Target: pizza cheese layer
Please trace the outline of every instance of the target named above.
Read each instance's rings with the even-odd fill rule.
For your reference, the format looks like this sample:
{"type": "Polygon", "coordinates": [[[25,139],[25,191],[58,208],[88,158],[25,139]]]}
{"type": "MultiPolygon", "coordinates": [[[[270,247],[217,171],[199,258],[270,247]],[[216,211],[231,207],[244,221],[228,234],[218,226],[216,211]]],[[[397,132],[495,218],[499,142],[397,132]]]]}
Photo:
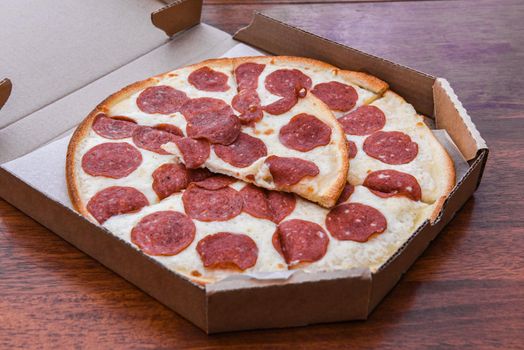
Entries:
{"type": "Polygon", "coordinates": [[[375,271],[388,260],[426,219],[435,219],[454,182],[454,168],[449,156],[411,105],[388,88],[386,83],[366,74],[342,70],[322,62],[297,57],[246,57],[235,59],[211,60],[176,70],[132,85],[111,96],[94,110],[77,129],[69,145],[67,164],[68,187],[73,204],[79,212],[171,269],[197,282],[209,283],[237,273],[252,274],[296,269],[319,271],[365,267],[375,271]]]}

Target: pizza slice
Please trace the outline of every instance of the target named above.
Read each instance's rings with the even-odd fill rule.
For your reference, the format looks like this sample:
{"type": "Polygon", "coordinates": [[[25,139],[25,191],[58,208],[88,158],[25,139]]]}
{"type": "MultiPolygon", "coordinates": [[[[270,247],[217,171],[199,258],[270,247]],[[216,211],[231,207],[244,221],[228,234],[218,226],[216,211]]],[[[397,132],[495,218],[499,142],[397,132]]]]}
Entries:
{"type": "Polygon", "coordinates": [[[234,59],[219,59],[206,61],[161,75],[126,89],[113,99],[109,99],[99,107],[100,111],[111,117],[125,116],[149,128],[142,128],[141,141],[134,143],[152,152],[173,154],[189,168],[208,168],[214,172],[229,175],[265,188],[292,192],[327,207],[335,203],[344,185],[348,167],[347,150],[344,133],[329,108],[305,88],[298,88],[271,106],[264,106],[254,88],[258,81],[249,74],[263,73],[255,70],[236,75],[234,59]],[[160,135],[159,128],[165,133],[170,131],[173,136],[160,135]],[[167,130],[165,124],[169,124],[171,130],[167,130]]]}

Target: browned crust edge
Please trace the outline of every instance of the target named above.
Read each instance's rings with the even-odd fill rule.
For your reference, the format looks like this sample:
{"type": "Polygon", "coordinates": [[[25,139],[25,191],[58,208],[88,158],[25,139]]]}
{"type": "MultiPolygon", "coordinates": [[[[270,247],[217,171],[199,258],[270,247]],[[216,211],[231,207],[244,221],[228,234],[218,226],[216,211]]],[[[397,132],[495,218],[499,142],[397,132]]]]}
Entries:
{"type": "Polygon", "coordinates": [[[435,148],[433,152],[436,153],[440,153],[441,163],[444,172],[446,177],[444,186],[441,190],[441,196],[435,201],[433,210],[430,216],[430,220],[431,224],[434,224],[441,212],[445,203],[456,184],[455,178],[456,176],[456,170],[453,161],[446,150],[430,130],[429,133],[435,148]]]}
{"type": "Polygon", "coordinates": [[[321,69],[328,70],[333,70],[337,72],[336,75],[344,77],[347,81],[367,90],[379,95],[385,92],[389,87],[388,83],[376,77],[366,73],[357,71],[344,70],[325,62],[310,58],[305,57],[287,56],[244,56],[246,57],[234,58],[234,66],[236,67],[238,62],[255,61],[273,63],[276,57],[281,61],[291,62],[295,64],[301,64],[309,66],[316,66],[321,69]]]}
{"type": "Polygon", "coordinates": [[[79,125],[75,131],[69,142],[66,157],[66,178],[68,193],[74,208],[84,216],[91,219],[91,216],[86,209],[79,193],[75,171],[76,162],[80,160],[76,158],[78,144],[84,139],[89,132],[95,117],[100,113],[107,113],[110,107],[128,97],[138,91],[155,84],[158,80],[155,78],[150,78],[145,80],[133,83],[113,94],[108,97],[93,109],[83,121],[79,125]]]}
{"type": "MultiPolygon", "coordinates": [[[[453,161],[446,150],[438,140],[428,126],[424,123],[426,134],[431,144],[433,151],[433,155],[435,155],[445,174],[445,180],[442,182],[445,184],[441,190],[441,196],[432,203],[427,203],[434,206],[429,217],[431,223],[433,224],[438,217],[446,200],[449,196],[455,185],[455,179],[456,175],[455,168],[453,161]]],[[[383,93],[383,98],[386,94],[390,94],[404,103],[409,103],[401,96],[392,90],[388,90],[383,93]]],[[[423,115],[418,114],[418,116],[424,119],[423,115]]]]}

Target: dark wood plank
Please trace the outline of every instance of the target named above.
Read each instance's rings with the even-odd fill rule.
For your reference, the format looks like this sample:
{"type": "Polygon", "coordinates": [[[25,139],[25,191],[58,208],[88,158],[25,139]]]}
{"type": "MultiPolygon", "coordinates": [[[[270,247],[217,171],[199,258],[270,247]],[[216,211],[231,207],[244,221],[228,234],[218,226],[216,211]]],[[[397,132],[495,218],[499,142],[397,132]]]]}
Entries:
{"type": "Polygon", "coordinates": [[[24,347],[197,348],[247,347],[290,348],[304,347],[315,348],[490,348],[517,349],[524,345],[524,217],[524,203],[521,186],[524,169],[524,102],[520,93],[524,88],[524,71],[521,66],[524,55],[524,3],[520,1],[397,2],[395,3],[278,5],[271,4],[226,6],[212,5],[205,8],[204,21],[231,32],[248,23],[253,9],[263,9],[275,16],[324,36],[449,79],[491,148],[491,153],[483,182],[474,197],[441,234],[366,322],[351,322],[278,330],[246,332],[208,336],[187,322],[4,202],[0,200],[0,348],[24,347]]]}

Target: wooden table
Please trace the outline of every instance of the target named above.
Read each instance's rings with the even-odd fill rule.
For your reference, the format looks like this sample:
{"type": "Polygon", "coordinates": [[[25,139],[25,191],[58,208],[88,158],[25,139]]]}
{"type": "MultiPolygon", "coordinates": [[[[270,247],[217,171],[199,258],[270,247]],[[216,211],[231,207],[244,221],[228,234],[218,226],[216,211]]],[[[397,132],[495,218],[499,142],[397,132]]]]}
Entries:
{"type": "Polygon", "coordinates": [[[200,348],[234,346],[238,348],[256,346],[291,348],[301,347],[328,348],[362,347],[367,348],[524,348],[524,175],[524,2],[496,0],[350,3],[342,1],[308,3],[309,1],[228,1],[236,6],[225,5],[226,1],[214,0],[204,10],[204,21],[231,33],[249,22],[253,10],[263,10],[305,29],[426,72],[448,78],[490,147],[491,153],[482,184],[475,195],[410,270],[366,322],[349,322],[280,330],[255,331],[209,336],[50,232],[5,202],[0,201],[0,349],[15,346],[34,347],[119,347],[160,348],[185,347],[200,348]]]}

